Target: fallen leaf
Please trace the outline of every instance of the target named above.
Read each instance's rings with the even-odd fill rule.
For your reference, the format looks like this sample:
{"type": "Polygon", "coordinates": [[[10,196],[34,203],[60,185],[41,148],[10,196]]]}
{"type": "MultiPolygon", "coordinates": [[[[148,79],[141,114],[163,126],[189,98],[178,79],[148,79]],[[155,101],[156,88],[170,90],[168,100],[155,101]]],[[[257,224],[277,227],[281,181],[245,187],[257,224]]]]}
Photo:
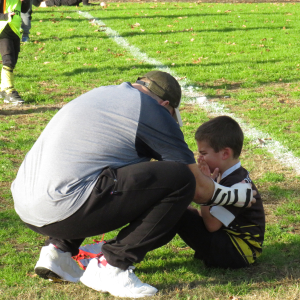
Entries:
{"type": "Polygon", "coordinates": [[[43,20],[38,21],[41,22],[43,22],[43,20]]]}
{"type": "Polygon", "coordinates": [[[146,30],[143,29],[139,29],[143,32],[146,30]]]}
{"type": "Polygon", "coordinates": [[[36,35],[41,35],[41,33],[39,32],[37,32],[36,35]]]}
{"type": "Polygon", "coordinates": [[[193,63],[196,64],[201,63],[201,61],[203,57],[201,57],[196,60],[193,59],[193,63]]]}
{"type": "Polygon", "coordinates": [[[27,276],[32,278],[37,277],[37,274],[34,274],[26,273],[26,277],[27,276]]]}
{"type": "Polygon", "coordinates": [[[71,28],[66,31],[74,31],[76,29],[73,28],[71,28]]]}
{"type": "Polygon", "coordinates": [[[44,64],[49,64],[51,62],[44,62],[44,64]]]}
{"type": "Polygon", "coordinates": [[[67,16],[66,17],[67,19],[71,19],[73,17],[67,16]]]}
{"type": "Polygon", "coordinates": [[[193,38],[189,41],[193,42],[195,39],[193,38]]]}

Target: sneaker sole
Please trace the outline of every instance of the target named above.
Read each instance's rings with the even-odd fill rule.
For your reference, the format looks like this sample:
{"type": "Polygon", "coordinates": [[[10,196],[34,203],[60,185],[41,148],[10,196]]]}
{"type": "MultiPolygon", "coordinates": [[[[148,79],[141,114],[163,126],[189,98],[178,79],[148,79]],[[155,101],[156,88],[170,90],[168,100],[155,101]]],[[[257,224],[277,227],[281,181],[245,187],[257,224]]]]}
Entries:
{"type": "Polygon", "coordinates": [[[61,277],[52,271],[46,268],[42,267],[38,267],[36,268],[35,269],[35,273],[40,277],[44,279],[50,280],[56,282],[60,282],[64,281],[61,277]]]}
{"type": "Polygon", "coordinates": [[[158,291],[159,290],[155,289],[157,291],[151,293],[137,294],[131,293],[124,289],[124,291],[118,291],[118,292],[114,290],[113,291],[109,291],[102,286],[99,286],[99,283],[94,284],[91,280],[90,278],[86,278],[84,275],[80,278],[80,282],[86,286],[92,289],[102,293],[107,293],[115,297],[119,297],[134,298],[134,299],[138,298],[151,297],[155,295],[158,291]]]}
{"type": "Polygon", "coordinates": [[[21,102],[18,101],[14,102],[8,100],[4,100],[4,103],[9,104],[16,105],[20,105],[24,104],[24,100],[23,102],[19,101],[21,102]]]}

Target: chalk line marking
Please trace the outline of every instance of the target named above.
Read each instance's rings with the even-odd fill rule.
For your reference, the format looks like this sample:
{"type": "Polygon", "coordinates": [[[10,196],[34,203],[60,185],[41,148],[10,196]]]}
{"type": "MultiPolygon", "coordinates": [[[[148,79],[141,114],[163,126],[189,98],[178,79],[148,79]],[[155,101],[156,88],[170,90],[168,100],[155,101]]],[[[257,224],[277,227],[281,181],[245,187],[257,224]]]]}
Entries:
{"type": "Polygon", "coordinates": [[[237,117],[221,104],[216,102],[209,101],[201,92],[197,91],[197,87],[190,84],[187,78],[182,78],[176,74],[173,70],[154,59],[147,56],[147,54],[143,53],[136,47],[130,44],[127,40],[120,36],[118,32],[106,26],[107,25],[87,12],[78,11],[78,14],[90,20],[100,26],[105,28],[105,32],[109,38],[113,39],[116,43],[131,53],[132,56],[138,59],[154,66],[154,68],[172,74],[179,82],[182,88],[183,102],[196,103],[210,115],[227,115],[238,121],[246,136],[256,143],[260,140],[264,143],[261,146],[267,149],[280,163],[289,168],[292,168],[300,176],[300,159],[294,156],[292,152],[287,149],[287,148],[277,141],[270,138],[268,134],[260,131],[247,124],[241,119],[237,117]]]}

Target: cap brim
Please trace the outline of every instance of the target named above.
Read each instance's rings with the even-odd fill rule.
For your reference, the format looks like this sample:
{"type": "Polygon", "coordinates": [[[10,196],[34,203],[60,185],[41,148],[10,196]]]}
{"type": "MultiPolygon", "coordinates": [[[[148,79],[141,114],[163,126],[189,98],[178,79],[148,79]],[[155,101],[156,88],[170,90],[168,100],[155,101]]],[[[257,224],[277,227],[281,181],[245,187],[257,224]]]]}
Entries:
{"type": "Polygon", "coordinates": [[[178,123],[181,128],[183,125],[179,110],[178,108],[174,108],[175,112],[173,116],[173,117],[178,123]]]}

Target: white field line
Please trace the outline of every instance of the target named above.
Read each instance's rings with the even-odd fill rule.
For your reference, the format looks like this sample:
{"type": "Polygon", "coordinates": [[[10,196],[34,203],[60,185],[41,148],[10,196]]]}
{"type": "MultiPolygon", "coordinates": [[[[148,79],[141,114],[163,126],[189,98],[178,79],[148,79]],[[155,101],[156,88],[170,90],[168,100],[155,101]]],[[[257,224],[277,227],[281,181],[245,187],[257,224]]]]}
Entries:
{"type": "Polygon", "coordinates": [[[95,18],[90,14],[86,12],[78,11],[79,14],[105,29],[105,32],[109,38],[113,39],[118,45],[130,52],[133,57],[148,64],[152,64],[154,68],[171,74],[176,77],[182,87],[183,99],[184,102],[189,102],[196,103],[210,115],[227,115],[235,119],[240,125],[244,132],[244,134],[254,142],[258,143],[274,156],[280,163],[289,168],[292,168],[296,173],[300,175],[300,159],[294,156],[293,153],[277,141],[270,138],[267,133],[259,131],[247,124],[241,119],[236,117],[226,108],[222,105],[216,102],[209,101],[202,93],[197,91],[197,88],[190,84],[189,83],[187,78],[182,78],[169,68],[158,61],[147,56],[147,54],[143,53],[136,47],[129,44],[127,40],[120,36],[118,32],[106,26],[104,22],[95,18]]]}

